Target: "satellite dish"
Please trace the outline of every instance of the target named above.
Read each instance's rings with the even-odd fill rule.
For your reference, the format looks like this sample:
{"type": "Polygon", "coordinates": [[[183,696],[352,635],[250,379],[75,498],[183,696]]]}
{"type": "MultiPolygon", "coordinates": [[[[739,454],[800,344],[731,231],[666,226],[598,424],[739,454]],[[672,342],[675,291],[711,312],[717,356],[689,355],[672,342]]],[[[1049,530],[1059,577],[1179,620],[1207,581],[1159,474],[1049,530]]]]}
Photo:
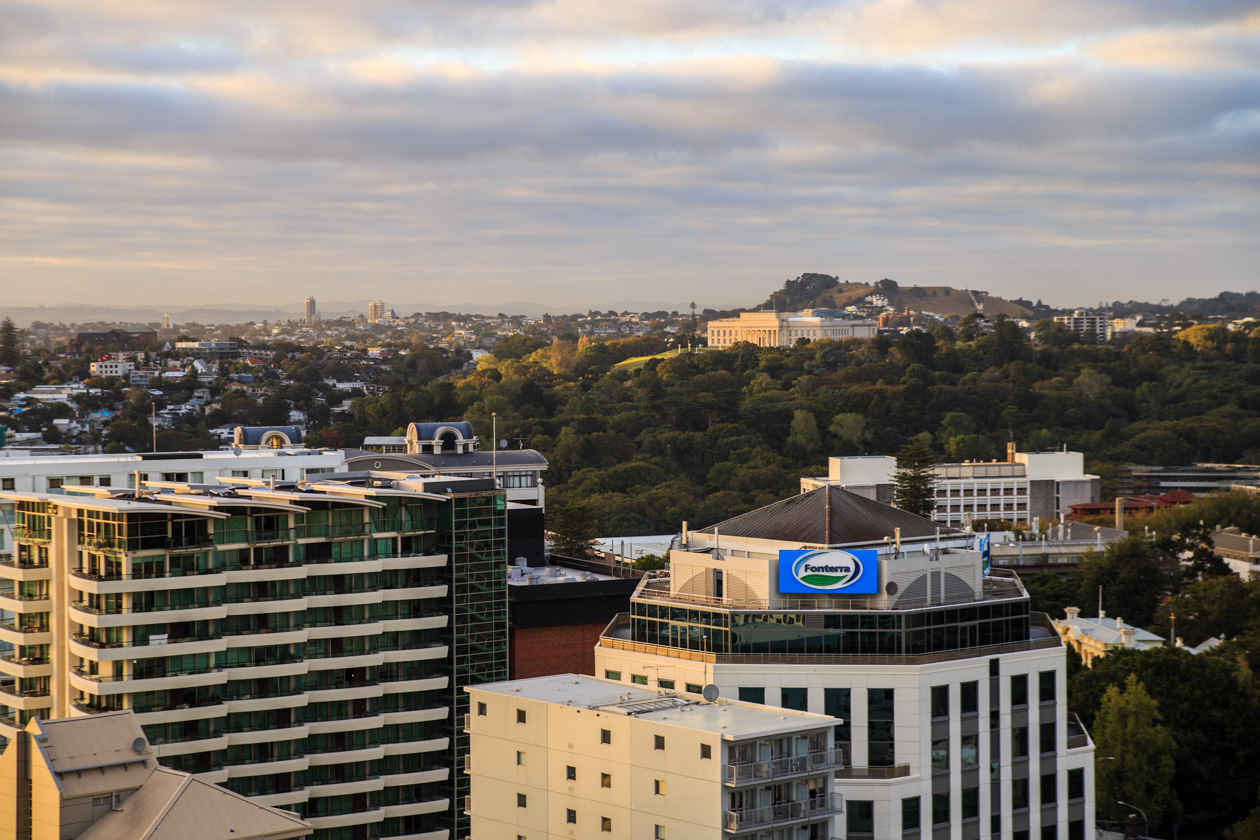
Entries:
{"type": "Polygon", "coordinates": [[[501,439],[499,442],[499,447],[502,448],[506,448],[508,445],[508,441],[505,439],[501,439]]]}
{"type": "Polygon", "coordinates": [[[719,697],[719,689],[715,684],[709,683],[704,686],[702,690],[702,696],[705,701],[710,702],[715,702],[719,697]]]}
{"type": "Polygon", "coordinates": [[[243,449],[238,445],[233,445],[231,449],[232,453],[236,456],[241,456],[243,449]]]}
{"type": "Polygon", "coordinates": [[[147,746],[146,740],[142,737],[137,737],[132,744],[133,751],[138,754],[143,754],[147,746]]]}

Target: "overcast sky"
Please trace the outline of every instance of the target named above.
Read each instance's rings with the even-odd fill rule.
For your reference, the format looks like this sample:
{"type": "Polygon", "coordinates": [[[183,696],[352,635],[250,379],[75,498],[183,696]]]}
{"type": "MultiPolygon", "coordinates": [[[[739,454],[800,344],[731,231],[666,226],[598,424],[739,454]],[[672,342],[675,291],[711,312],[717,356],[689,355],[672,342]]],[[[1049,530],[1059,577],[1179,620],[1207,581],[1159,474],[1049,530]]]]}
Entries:
{"type": "Polygon", "coordinates": [[[0,2],[0,286],[10,306],[64,302],[182,304],[383,298],[388,303],[523,301],[584,306],[630,299],[754,305],[786,278],[817,270],[849,280],[954,285],[1064,305],[1133,298],[1155,300],[1260,288],[1260,0],[764,0],[355,0],[57,0],[0,2]]]}

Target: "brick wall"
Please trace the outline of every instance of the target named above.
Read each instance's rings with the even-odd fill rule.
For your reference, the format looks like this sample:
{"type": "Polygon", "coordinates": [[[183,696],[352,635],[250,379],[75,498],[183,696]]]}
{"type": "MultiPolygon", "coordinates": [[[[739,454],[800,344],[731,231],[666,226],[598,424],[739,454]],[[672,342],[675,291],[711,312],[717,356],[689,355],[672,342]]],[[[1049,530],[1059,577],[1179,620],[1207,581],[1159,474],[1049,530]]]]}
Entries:
{"type": "Polygon", "coordinates": [[[607,622],[532,628],[515,628],[511,630],[510,647],[510,680],[566,673],[594,675],[594,648],[607,622]]]}

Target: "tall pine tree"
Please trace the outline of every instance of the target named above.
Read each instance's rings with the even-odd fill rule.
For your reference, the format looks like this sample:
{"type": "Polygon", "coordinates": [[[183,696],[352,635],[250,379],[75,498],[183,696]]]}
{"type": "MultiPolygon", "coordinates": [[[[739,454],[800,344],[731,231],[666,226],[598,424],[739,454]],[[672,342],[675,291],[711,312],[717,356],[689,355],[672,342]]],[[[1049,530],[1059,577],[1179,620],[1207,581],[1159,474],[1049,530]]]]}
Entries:
{"type": "Polygon", "coordinates": [[[933,468],[935,464],[935,457],[932,452],[922,441],[915,439],[903,447],[897,454],[897,467],[894,482],[894,496],[897,507],[917,515],[930,518],[935,508],[935,484],[936,478],[933,468]]]}
{"type": "Polygon", "coordinates": [[[16,368],[21,362],[23,357],[23,350],[20,332],[10,317],[6,316],[0,324],[0,365],[16,368]]]}
{"type": "Polygon", "coordinates": [[[1123,690],[1113,684],[1104,695],[1095,723],[1094,733],[1098,754],[1110,756],[1109,760],[1097,762],[1096,799],[1099,811],[1119,820],[1131,809],[1120,801],[1139,808],[1150,822],[1146,833],[1166,819],[1174,820],[1179,816],[1180,804],[1172,786],[1177,748],[1176,740],[1161,723],[1158,701],[1150,696],[1136,674],[1129,674],[1123,690]]]}

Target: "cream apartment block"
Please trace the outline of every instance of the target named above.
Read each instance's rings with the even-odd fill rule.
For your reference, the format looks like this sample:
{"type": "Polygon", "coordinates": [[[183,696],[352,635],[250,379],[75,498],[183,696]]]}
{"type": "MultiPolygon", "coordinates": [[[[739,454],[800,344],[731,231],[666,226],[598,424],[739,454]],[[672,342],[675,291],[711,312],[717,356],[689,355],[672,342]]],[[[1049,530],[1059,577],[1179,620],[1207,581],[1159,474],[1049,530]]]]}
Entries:
{"type": "Polygon", "coordinates": [[[1030,612],[1028,597],[1016,575],[994,572],[986,577],[972,537],[829,485],[695,532],[685,532],[666,576],[643,581],[631,600],[631,612],[612,621],[596,648],[596,673],[624,684],[691,693],[712,682],[724,697],[838,717],[834,743],[845,759],[834,775],[845,804],[843,838],[1078,840],[1093,837],[1093,747],[1088,735],[1067,708],[1064,646],[1046,615],[1030,612]]]}
{"type": "Polygon", "coordinates": [[[0,656],[0,736],[11,738],[33,718],[52,719],[132,709],[161,763],[303,816],[323,839],[395,838],[442,840],[462,821],[463,776],[450,772],[467,745],[459,720],[467,701],[463,685],[506,677],[505,500],[488,482],[442,478],[441,489],[402,476],[348,475],[299,481],[228,478],[218,487],[171,481],[141,481],[138,490],[78,487],[75,493],[0,492],[13,507],[15,552],[1,563],[0,641],[10,648],[0,656]]]}
{"type": "Polygon", "coordinates": [[[708,347],[728,347],[739,342],[747,342],[766,347],[790,347],[803,337],[812,340],[858,338],[871,338],[877,334],[877,322],[838,318],[825,314],[815,314],[815,310],[805,310],[798,313],[768,311],[739,313],[739,318],[713,320],[707,323],[708,347]]]}
{"type": "MultiPolygon", "coordinates": [[[[1074,504],[1099,501],[1100,477],[1084,472],[1082,452],[1061,451],[1020,453],[1010,444],[1006,461],[948,463],[935,465],[935,509],[931,518],[936,522],[959,528],[972,521],[988,519],[1027,523],[1039,520],[1044,524],[1067,516],[1074,504]]],[[[827,485],[837,486],[864,497],[887,504],[893,501],[897,459],[891,456],[847,456],[829,458],[828,476],[801,478],[801,492],[808,492],[827,485]]]]}
{"type": "Polygon", "coordinates": [[[470,712],[466,723],[472,743],[465,765],[472,787],[466,804],[474,840],[556,840],[576,838],[695,840],[733,836],[742,840],[830,840],[843,804],[834,791],[834,771],[841,759],[831,745],[835,718],[722,699],[713,702],[667,690],[643,688],[610,680],[567,674],[469,688],[470,712]]]}

